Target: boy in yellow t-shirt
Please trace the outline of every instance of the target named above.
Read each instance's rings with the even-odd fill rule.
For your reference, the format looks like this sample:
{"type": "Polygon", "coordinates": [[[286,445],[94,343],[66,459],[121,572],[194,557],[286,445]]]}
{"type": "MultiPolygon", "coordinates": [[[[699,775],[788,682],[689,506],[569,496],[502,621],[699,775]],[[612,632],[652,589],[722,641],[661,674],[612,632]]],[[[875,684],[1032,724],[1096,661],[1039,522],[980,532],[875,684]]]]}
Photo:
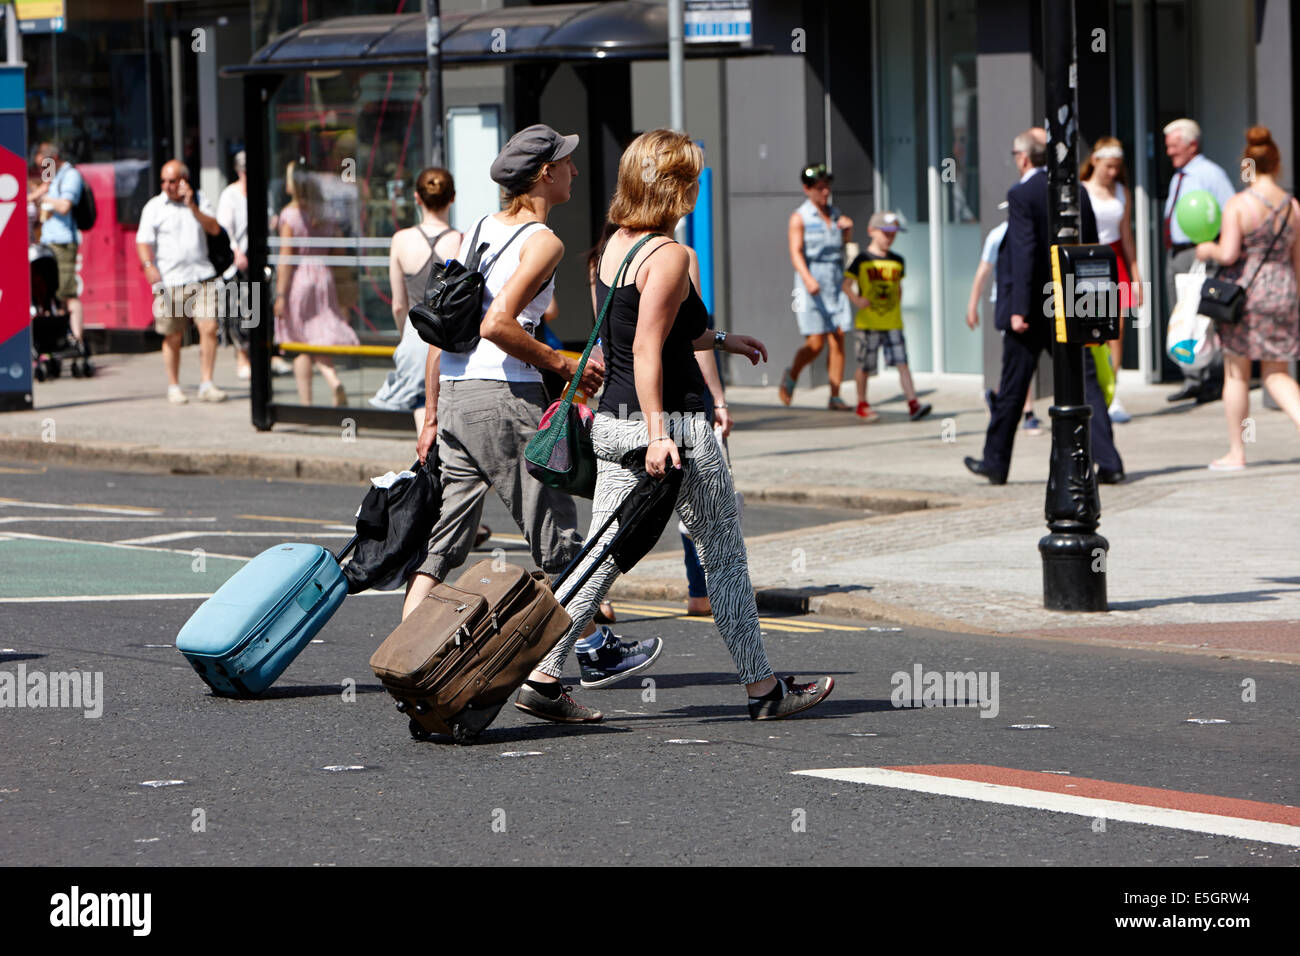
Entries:
{"type": "Polygon", "coordinates": [[[842,288],[856,309],[856,356],[858,368],[855,374],[858,396],[857,415],[866,422],[878,421],[879,415],[867,403],[867,379],[877,371],[878,351],[883,347],[888,364],[897,369],[903,393],[908,402],[910,419],[916,421],[931,413],[931,405],[918,402],[907,360],[901,309],[901,292],[905,266],[903,258],[890,250],[896,234],[902,229],[898,216],[892,212],[878,212],[872,215],[868,224],[869,245],[855,258],[846,271],[842,288]]]}

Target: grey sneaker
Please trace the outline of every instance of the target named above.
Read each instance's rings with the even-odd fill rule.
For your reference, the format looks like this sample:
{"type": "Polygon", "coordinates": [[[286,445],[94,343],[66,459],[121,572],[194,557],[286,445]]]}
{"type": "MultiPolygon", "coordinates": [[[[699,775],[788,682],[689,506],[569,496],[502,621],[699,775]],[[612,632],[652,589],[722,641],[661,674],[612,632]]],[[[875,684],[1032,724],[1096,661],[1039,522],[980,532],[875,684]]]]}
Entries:
{"type": "Polygon", "coordinates": [[[783,719],[808,709],[823,701],[831,692],[834,686],[834,680],[830,677],[824,677],[814,683],[796,684],[792,676],[777,680],[778,684],[783,693],[779,699],[765,698],[749,698],[749,716],[754,720],[783,719]]]}
{"type": "Polygon", "coordinates": [[[517,708],[531,715],[554,722],[565,723],[579,723],[598,722],[603,720],[603,712],[580,705],[570,697],[567,686],[556,700],[549,699],[524,683],[514,704],[517,708]]]}

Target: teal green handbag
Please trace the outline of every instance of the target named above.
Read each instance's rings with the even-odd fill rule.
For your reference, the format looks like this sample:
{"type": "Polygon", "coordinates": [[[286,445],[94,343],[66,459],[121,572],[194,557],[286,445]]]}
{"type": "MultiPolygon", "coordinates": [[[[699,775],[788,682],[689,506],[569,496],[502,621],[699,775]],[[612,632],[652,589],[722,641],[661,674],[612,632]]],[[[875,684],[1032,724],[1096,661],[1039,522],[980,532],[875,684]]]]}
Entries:
{"type": "Polygon", "coordinates": [[[620,285],[632,260],[645,243],[660,234],[650,234],[638,241],[626,255],[610,288],[572,380],[563,397],[550,406],[540,422],[538,430],[528,443],[525,452],[525,465],[530,474],[545,485],[579,497],[590,498],[594,495],[596,473],[596,458],[591,439],[591,427],[595,416],[586,406],[574,406],[573,399],[613,299],[615,289],[620,285]]]}

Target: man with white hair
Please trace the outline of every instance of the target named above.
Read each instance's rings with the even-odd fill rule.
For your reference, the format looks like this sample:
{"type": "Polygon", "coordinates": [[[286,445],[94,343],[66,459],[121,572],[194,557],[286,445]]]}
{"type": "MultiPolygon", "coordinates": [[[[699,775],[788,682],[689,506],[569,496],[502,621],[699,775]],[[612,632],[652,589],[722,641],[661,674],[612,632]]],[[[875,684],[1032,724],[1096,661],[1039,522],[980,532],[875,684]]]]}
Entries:
{"type": "MultiPolygon", "coordinates": [[[[1200,153],[1201,130],[1196,121],[1181,117],[1163,128],[1167,155],[1172,161],[1174,172],[1164,210],[1163,227],[1163,245],[1166,252],[1166,279],[1170,297],[1175,297],[1175,276],[1189,271],[1196,260],[1195,245],[1178,224],[1174,211],[1180,196],[1198,190],[1206,190],[1214,196],[1221,210],[1236,191],[1224,170],[1200,153]]],[[[1219,399],[1222,390],[1223,372],[1221,361],[1217,360],[1210,367],[1196,371],[1184,370],[1185,385],[1167,398],[1170,403],[1194,398],[1198,404],[1219,399]]]]}

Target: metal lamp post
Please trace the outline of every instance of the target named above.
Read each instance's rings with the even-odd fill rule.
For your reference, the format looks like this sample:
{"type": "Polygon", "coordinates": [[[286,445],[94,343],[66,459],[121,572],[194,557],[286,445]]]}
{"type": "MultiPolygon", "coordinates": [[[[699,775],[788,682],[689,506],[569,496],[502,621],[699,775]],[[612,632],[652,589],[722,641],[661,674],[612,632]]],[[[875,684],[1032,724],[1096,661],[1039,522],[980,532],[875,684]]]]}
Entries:
{"type": "MultiPolygon", "coordinates": [[[[1085,400],[1085,372],[1083,348],[1058,333],[1053,349],[1055,404],[1051,409],[1052,443],[1045,512],[1050,533],[1038,542],[1043,561],[1044,607],[1067,611],[1107,611],[1106,566],[1108,542],[1097,531],[1102,513],[1093,464],[1090,429],[1092,409],[1085,400]]],[[[1076,144],[1078,134],[1074,0],[1047,0],[1043,7],[1043,64],[1046,86],[1048,149],[1048,242],[1057,246],[1078,246],[1082,239],[1076,144]]],[[[1068,291],[1058,283],[1055,288],[1057,312],[1071,305],[1063,300],[1068,291]]]]}

